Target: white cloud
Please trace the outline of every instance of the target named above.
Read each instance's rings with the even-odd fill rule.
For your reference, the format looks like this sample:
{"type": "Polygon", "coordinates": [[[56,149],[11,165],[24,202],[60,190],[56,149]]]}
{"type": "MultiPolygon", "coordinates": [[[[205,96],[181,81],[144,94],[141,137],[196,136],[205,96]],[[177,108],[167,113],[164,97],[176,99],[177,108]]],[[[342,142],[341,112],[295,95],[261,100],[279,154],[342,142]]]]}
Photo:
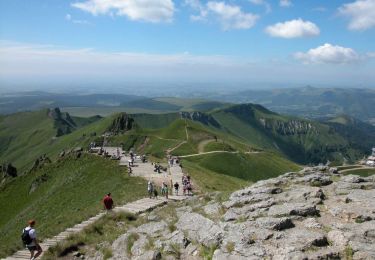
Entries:
{"type": "Polygon", "coordinates": [[[199,0],[185,0],[185,4],[198,11],[200,13],[197,15],[193,15],[189,18],[194,21],[206,21],[210,16],[217,20],[222,26],[223,30],[240,29],[248,29],[254,26],[259,17],[260,16],[250,13],[246,13],[242,11],[240,6],[227,4],[225,2],[211,1],[207,2],[205,6],[199,0]]]}
{"type": "Polygon", "coordinates": [[[282,7],[288,7],[292,6],[292,4],[291,0],[280,0],[279,5],[282,7]]]}
{"type": "Polygon", "coordinates": [[[68,21],[72,20],[71,19],[71,15],[70,14],[66,14],[65,19],[68,21]]]}
{"type": "Polygon", "coordinates": [[[332,84],[357,85],[362,82],[366,85],[375,84],[374,63],[368,63],[369,66],[359,69],[356,63],[345,66],[302,66],[298,63],[285,61],[273,62],[266,60],[255,60],[248,57],[209,55],[194,55],[187,52],[172,54],[159,54],[98,51],[90,48],[76,49],[50,45],[36,45],[20,43],[0,41],[0,88],[11,88],[16,85],[22,90],[35,86],[49,90],[54,86],[59,88],[73,86],[80,87],[86,91],[92,90],[96,86],[108,91],[113,91],[112,86],[127,86],[136,91],[142,90],[142,82],[152,87],[143,90],[147,94],[152,88],[159,93],[158,86],[166,86],[157,82],[168,82],[175,87],[182,82],[192,83],[201,82],[203,87],[208,87],[204,82],[212,83],[216,86],[237,86],[241,84],[259,86],[259,82],[270,83],[279,85],[283,83],[314,84],[332,84]]]}
{"type": "Polygon", "coordinates": [[[340,14],[349,18],[350,19],[348,27],[351,30],[366,30],[375,27],[375,0],[356,0],[354,2],[342,5],[338,10],[340,14]]]}
{"type": "Polygon", "coordinates": [[[72,6],[95,15],[110,15],[125,16],[132,20],[138,21],[138,20],[155,23],[160,22],[168,22],[172,21],[175,9],[174,4],[172,0],[87,0],[83,2],[72,3],[72,6]]]}
{"type": "Polygon", "coordinates": [[[301,52],[295,53],[294,56],[297,60],[299,60],[306,64],[311,63],[317,63],[340,64],[347,64],[357,62],[361,59],[360,55],[355,51],[353,49],[327,43],[314,49],[311,49],[305,53],[301,52]]]}
{"type": "Polygon", "coordinates": [[[297,19],[293,20],[287,21],[283,23],[278,23],[267,27],[265,30],[268,34],[274,37],[288,38],[295,38],[311,36],[316,36],[320,34],[320,31],[318,27],[313,23],[309,21],[304,21],[301,19],[297,19]]]}
{"type": "Polygon", "coordinates": [[[235,29],[248,29],[254,26],[256,22],[259,17],[251,13],[247,13],[243,12],[239,6],[226,4],[223,2],[219,2],[209,1],[207,5],[208,10],[217,15],[221,23],[224,30],[235,29]]]}

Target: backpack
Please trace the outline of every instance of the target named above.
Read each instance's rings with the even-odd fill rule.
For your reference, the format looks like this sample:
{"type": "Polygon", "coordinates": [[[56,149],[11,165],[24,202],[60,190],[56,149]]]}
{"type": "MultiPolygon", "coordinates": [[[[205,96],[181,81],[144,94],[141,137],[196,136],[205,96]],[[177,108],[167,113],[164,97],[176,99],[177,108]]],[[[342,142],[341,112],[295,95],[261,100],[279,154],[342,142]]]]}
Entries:
{"type": "Polygon", "coordinates": [[[31,229],[28,230],[24,229],[22,234],[21,236],[22,242],[26,245],[31,244],[32,240],[32,239],[29,234],[29,233],[31,229]]]}

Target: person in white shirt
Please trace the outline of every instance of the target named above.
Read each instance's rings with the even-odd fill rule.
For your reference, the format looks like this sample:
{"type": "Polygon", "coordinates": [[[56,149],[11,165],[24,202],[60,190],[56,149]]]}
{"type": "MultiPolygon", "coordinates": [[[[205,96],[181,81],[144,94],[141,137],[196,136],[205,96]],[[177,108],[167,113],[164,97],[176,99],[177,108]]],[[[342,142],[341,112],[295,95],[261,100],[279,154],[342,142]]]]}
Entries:
{"type": "Polygon", "coordinates": [[[23,233],[27,232],[30,239],[30,242],[26,244],[26,246],[29,250],[31,255],[30,258],[32,260],[36,259],[36,258],[42,254],[42,249],[39,244],[37,238],[36,230],[34,228],[36,222],[34,221],[36,220],[31,220],[27,223],[29,224],[23,231],[23,233]]]}

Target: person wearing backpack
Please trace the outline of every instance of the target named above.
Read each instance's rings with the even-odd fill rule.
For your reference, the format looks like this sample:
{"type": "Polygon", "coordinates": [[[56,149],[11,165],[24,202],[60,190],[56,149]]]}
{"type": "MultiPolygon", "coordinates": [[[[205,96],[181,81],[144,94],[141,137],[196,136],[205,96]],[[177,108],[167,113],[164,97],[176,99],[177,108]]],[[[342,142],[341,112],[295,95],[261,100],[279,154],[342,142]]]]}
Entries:
{"type": "Polygon", "coordinates": [[[30,257],[31,260],[35,259],[42,254],[42,249],[37,240],[36,230],[34,228],[35,224],[35,220],[31,220],[28,222],[29,226],[25,228],[24,227],[23,232],[21,237],[24,244],[30,252],[31,256],[30,257]]]}

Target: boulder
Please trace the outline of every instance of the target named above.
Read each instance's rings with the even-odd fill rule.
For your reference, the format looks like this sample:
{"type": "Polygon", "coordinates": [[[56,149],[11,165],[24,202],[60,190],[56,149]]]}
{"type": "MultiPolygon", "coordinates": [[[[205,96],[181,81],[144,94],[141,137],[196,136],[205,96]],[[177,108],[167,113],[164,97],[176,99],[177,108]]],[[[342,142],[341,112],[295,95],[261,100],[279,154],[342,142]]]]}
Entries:
{"type": "Polygon", "coordinates": [[[316,206],[310,203],[306,202],[307,203],[286,203],[279,205],[275,205],[270,208],[268,212],[268,216],[289,216],[293,215],[306,217],[307,216],[315,216],[319,215],[319,211],[316,208],[316,206]]]}
{"type": "Polygon", "coordinates": [[[265,217],[261,218],[258,218],[256,221],[257,226],[278,231],[284,230],[285,229],[292,228],[295,226],[294,225],[291,219],[286,217],[282,218],[276,218],[265,217]]]}
{"type": "Polygon", "coordinates": [[[206,218],[199,214],[195,213],[186,213],[181,216],[176,224],[177,229],[187,233],[190,240],[195,240],[204,245],[208,247],[215,246],[219,245],[222,239],[223,234],[223,230],[216,224],[211,220],[206,218]]]}

